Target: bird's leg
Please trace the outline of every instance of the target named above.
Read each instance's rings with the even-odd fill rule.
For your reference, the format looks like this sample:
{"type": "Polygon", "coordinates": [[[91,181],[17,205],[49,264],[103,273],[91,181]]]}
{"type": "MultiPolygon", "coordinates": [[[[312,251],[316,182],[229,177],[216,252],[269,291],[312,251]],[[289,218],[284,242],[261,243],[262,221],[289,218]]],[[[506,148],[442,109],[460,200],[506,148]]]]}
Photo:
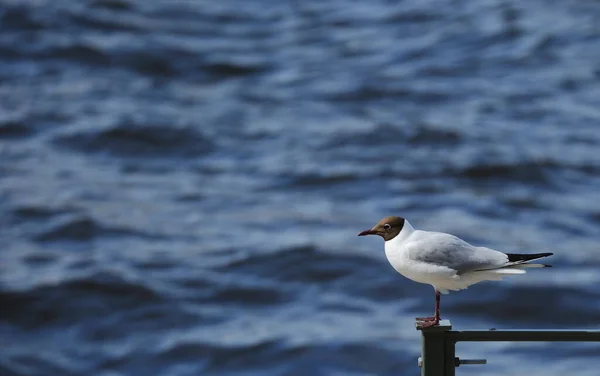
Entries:
{"type": "Polygon", "coordinates": [[[440,320],[440,293],[437,289],[435,292],[435,314],[433,317],[417,318],[418,323],[421,328],[427,328],[433,326],[438,325],[440,320]]]}
{"type": "Polygon", "coordinates": [[[440,295],[439,291],[436,290],[436,301],[434,311],[434,316],[426,317],[420,317],[416,318],[417,321],[421,321],[425,322],[430,321],[437,321],[435,320],[439,318],[439,307],[440,295]]]}

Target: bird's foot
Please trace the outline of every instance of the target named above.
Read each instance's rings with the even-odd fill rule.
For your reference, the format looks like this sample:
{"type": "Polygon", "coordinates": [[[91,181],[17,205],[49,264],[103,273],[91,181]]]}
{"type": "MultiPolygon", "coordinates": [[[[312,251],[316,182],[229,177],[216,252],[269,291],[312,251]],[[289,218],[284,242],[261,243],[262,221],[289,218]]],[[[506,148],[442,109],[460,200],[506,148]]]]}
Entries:
{"type": "Polygon", "coordinates": [[[436,320],[428,321],[421,321],[417,322],[417,325],[419,329],[423,329],[432,327],[438,325],[439,325],[439,319],[434,319],[436,320]]]}
{"type": "Polygon", "coordinates": [[[431,316],[429,317],[418,317],[414,320],[421,322],[426,322],[435,321],[436,319],[436,317],[435,316],[431,316]]]}

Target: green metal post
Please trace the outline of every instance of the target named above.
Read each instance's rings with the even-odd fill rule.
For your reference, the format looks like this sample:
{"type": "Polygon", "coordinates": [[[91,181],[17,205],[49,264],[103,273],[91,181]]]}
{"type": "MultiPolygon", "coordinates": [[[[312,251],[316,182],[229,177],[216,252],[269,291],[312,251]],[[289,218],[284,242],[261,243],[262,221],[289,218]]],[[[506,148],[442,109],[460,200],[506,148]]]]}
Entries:
{"type": "Polygon", "coordinates": [[[455,347],[453,341],[447,341],[446,335],[452,328],[449,320],[442,320],[438,326],[422,329],[417,326],[417,329],[421,330],[422,334],[421,376],[454,376],[454,360],[455,356],[454,351],[455,347]]]}
{"type": "Polygon", "coordinates": [[[439,325],[429,328],[420,328],[417,323],[417,329],[422,331],[422,355],[418,362],[422,368],[421,376],[455,376],[455,368],[461,364],[486,364],[486,359],[460,359],[455,356],[455,346],[457,342],[496,342],[503,341],[526,342],[600,342],[600,330],[498,330],[494,329],[486,330],[473,330],[453,331],[449,320],[442,320],[439,325]]]}
{"type": "Polygon", "coordinates": [[[454,340],[450,339],[445,334],[445,346],[444,367],[444,371],[443,376],[455,376],[455,372],[457,364],[456,365],[455,346],[456,342],[454,340]]]}

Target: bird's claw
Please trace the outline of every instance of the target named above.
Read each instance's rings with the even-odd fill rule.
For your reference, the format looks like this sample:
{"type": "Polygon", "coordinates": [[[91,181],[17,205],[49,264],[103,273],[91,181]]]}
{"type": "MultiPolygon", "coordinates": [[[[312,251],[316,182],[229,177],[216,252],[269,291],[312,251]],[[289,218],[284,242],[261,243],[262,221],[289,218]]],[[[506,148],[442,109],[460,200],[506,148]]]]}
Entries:
{"type": "Polygon", "coordinates": [[[439,314],[436,314],[436,315],[428,317],[422,317],[416,318],[416,323],[418,328],[422,329],[425,328],[429,328],[434,326],[439,325],[440,319],[439,314]]]}
{"type": "Polygon", "coordinates": [[[427,321],[421,321],[417,322],[417,326],[419,329],[423,329],[428,328],[439,325],[439,319],[435,319],[437,320],[427,321]]]}

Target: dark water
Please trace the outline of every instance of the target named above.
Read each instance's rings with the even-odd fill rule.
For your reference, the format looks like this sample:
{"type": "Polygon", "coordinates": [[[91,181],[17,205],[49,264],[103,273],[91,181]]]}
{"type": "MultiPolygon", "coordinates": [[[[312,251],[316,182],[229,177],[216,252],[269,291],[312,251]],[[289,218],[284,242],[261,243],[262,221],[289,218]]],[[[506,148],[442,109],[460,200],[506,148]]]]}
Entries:
{"type": "MultiPolygon", "coordinates": [[[[452,232],[472,242],[510,252],[555,252],[553,269],[537,270],[509,281],[484,283],[442,299],[442,313],[458,328],[600,328],[600,3],[589,1],[405,1],[401,2],[289,1],[0,0],[0,375],[416,375],[420,343],[412,318],[433,311],[433,289],[405,280],[386,263],[381,240],[355,236],[387,214],[407,216],[416,227],[452,232]]],[[[486,357],[490,365],[461,367],[457,374],[599,375],[600,349],[596,344],[501,344],[458,345],[460,357],[486,357]]]]}

